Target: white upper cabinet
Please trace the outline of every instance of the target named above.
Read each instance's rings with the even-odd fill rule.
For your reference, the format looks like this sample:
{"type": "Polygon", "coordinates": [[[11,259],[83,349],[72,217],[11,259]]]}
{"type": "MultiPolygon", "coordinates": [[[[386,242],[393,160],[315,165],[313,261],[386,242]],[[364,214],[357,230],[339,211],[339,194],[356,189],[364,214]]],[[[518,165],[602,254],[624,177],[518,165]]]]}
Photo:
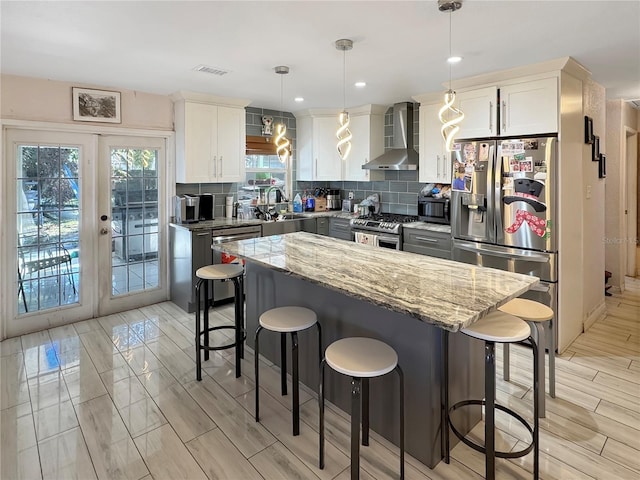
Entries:
{"type": "Polygon", "coordinates": [[[552,133],[558,132],[558,84],[557,77],[510,83],[501,85],[486,87],[458,92],[456,96],[456,106],[461,109],[465,116],[455,139],[482,138],[496,136],[513,136],[552,133]]]}
{"type": "Polygon", "coordinates": [[[510,136],[534,134],[553,133],[558,132],[558,82],[557,77],[538,80],[504,86],[500,88],[500,113],[501,121],[500,132],[502,136],[510,136]]]}
{"type": "Polygon", "coordinates": [[[218,183],[243,181],[244,175],[246,133],[245,106],[249,101],[228,99],[191,94],[196,100],[185,99],[182,91],[175,100],[176,160],[176,183],[218,183]],[[230,105],[217,105],[201,101],[202,99],[230,103],[230,105]]]}
{"type": "Polygon", "coordinates": [[[440,130],[441,125],[438,114],[439,110],[442,104],[421,104],[420,108],[419,127],[420,128],[419,137],[420,146],[419,151],[419,182],[426,183],[451,183],[451,171],[450,154],[446,152],[445,143],[440,130]]]}
{"type": "Polygon", "coordinates": [[[298,152],[298,165],[297,180],[337,181],[341,180],[364,181],[379,179],[383,173],[361,169],[363,164],[384,153],[384,115],[386,107],[374,105],[349,109],[350,119],[350,130],[353,136],[351,152],[345,161],[341,160],[336,148],[339,109],[312,110],[300,112],[296,115],[298,152]]]}
{"type": "Polygon", "coordinates": [[[456,106],[464,113],[465,117],[463,121],[460,125],[460,129],[456,137],[460,139],[476,138],[493,136],[497,136],[497,86],[489,87],[462,92],[456,94],[456,106]]]}
{"type": "Polygon", "coordinates": [[[317,180],[340,180],[342,173],[341,161],[336,148],[336,139],[335,134],[338,124],[337,114],[310,115],[306,114],[297,117],[298,169],[297,179],[310,181],[317,180]]]}
{"type": "Polygon", "coordinates": [[[343,180],[348,181],[370,181],[383,179],[385,173],[381,171],[363,169],[362,166],[384,153],[384,117],[387,107],[376,105],[369,105],[358,109],[350,109],[350,129],[353,136],[351,153],[344,163],[343,180]]]}

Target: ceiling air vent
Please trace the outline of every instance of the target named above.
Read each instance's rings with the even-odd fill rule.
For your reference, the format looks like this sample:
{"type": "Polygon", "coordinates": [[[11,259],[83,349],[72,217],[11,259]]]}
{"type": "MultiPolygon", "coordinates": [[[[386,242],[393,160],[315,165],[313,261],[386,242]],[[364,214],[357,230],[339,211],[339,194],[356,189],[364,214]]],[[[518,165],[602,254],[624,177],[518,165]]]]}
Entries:
{"type": "Polygon", "coordinates": [[[223,76],[230,72],[227,70],[221,69],[221,68],[204,65],[199,65],[193,68],[193,70],[200,72],[211,74],[219,76],[223,76]]]}

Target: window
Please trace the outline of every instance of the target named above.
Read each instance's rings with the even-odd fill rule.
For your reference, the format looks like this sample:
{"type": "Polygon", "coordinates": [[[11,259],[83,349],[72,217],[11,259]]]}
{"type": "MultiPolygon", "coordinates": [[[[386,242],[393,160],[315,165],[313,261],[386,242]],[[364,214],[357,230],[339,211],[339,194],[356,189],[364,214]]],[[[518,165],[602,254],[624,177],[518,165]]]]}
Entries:
{"type": "MultiPolygon", "coordinates": [[[[245,181],[238,194],[239,201],[251,202],[254,198],[260,198],[267,188],[271,186],[276,186],[280,188],[285,198],[288,198],[291,190],[291,181],[290,172],[288,168],[288,163],[282,164],[277,155],[269,155],[253,154],[246,156],[245,163],[246,177],[245,181]]],[[[271,203],[275,203],[276,193],[275,189],[270,193],[271,203]]]]}

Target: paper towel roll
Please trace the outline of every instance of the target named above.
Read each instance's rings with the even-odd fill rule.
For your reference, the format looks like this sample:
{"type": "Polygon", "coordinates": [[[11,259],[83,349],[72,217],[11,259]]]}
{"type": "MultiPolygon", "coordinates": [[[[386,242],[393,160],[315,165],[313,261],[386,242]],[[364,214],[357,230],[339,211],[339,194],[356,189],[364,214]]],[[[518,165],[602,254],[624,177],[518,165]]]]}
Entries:
{"type": "Polygon", "coordinates": [[[226,205],[226,218],[232,218],[233,212],[233,205],[226,205]]]}
{"type": "Polygon", "coordinates": [[[233,204],[233,196],[227,196],[226,199],[226,206],[232,206],[233,204]]]}

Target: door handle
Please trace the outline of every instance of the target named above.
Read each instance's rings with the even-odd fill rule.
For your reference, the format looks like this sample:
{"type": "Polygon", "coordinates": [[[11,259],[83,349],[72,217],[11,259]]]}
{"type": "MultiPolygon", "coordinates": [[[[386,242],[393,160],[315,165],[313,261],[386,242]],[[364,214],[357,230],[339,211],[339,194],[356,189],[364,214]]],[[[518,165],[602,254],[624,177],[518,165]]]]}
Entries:
{"type": "Polygon", "coordinates": [[[220,172],[219,174],[221,178],[222,177],[223,167],[223,156],[221,156],[219,160],[220,172]]]}
{"type": "Polygon", "coordinates": [[[315,167],[314,180],[317,179],[318,173],[318,160],[316,157],[315,162],[315,167]]]}
{"type": "Polygon", "coordinates": [[[502,121],[502,133],[506,132],[506,106],[507,106],[505,101],[502,101],[502,107],[501,111],[502,121]]]}
{"type": "Polygon", "coordinates": [[[436,176],[439,180],[440,176],[440,155],[437,155],[436,160],[436,176]]]}
{"type": "Polygon", "coordinates": [[[106,227],[102,227],[100,230],[100,234],[103,235],[107,235],[109,233],[109,229],[106,227]]]}
{"type": "Polygon", "coordinates": [[[493,119],[492,114],[493,108],[493,104],[490,100],[489,105],[489,132],[492,133],[493,133],[493,119]]]}
{"type": "Polygon", "coordinates": [[[216,162],[217,156],[214,156],[213,159],[212,164],[213,162],[213,177],[216,178],[217,176],[217,167],[216,162]]]}

